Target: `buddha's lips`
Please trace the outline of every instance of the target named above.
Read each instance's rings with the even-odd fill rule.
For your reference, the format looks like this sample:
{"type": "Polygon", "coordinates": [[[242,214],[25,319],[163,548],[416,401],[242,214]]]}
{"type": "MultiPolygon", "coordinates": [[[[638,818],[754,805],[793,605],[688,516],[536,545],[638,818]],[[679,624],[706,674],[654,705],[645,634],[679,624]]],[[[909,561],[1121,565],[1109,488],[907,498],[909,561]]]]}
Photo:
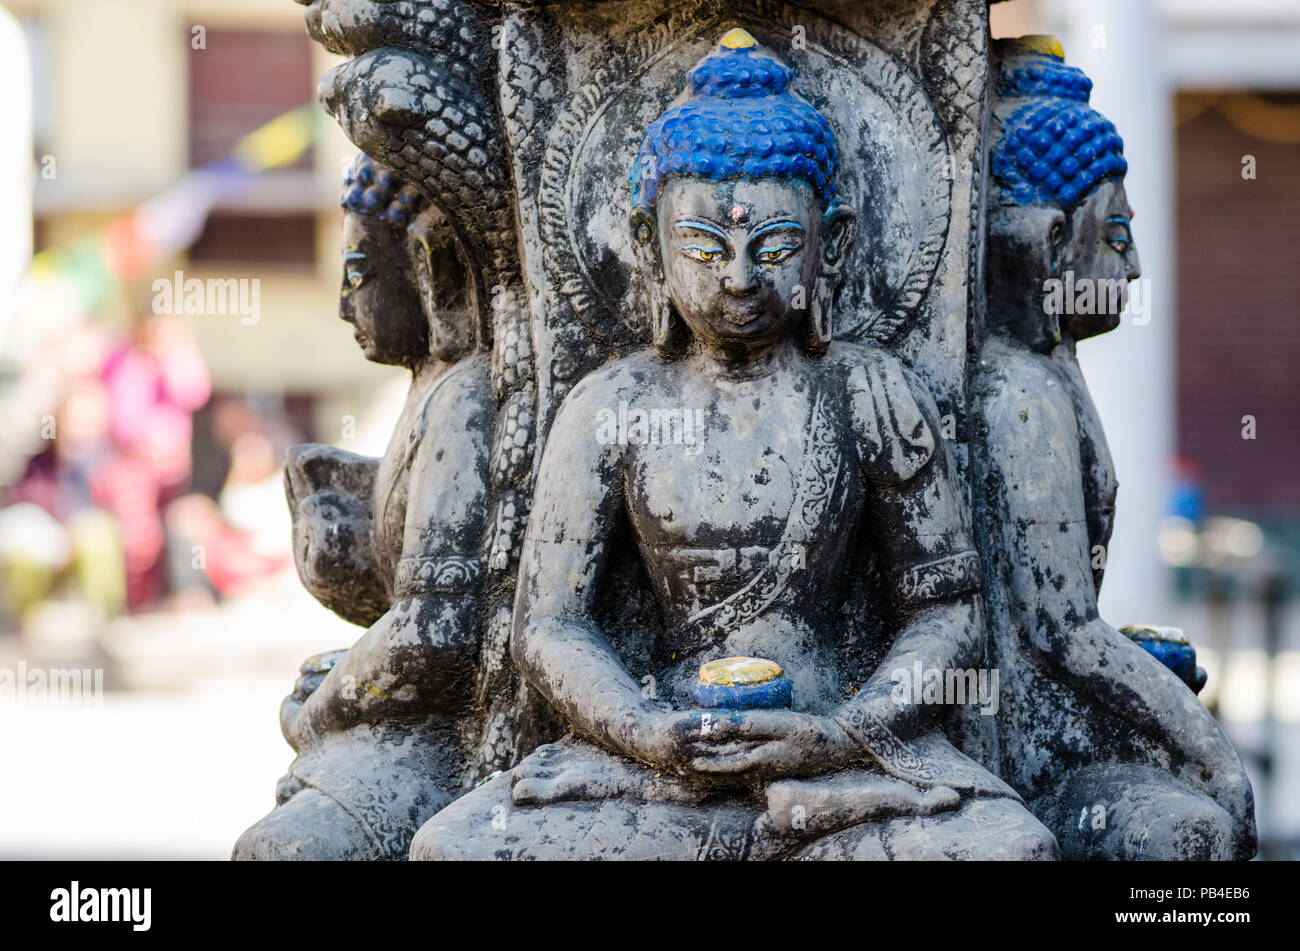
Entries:
{"type": "Polygon", "coordinates": [[[748,325],[764,313],[764,308],[761,302],[755,300],[743,305],[737,305],[731,304],[720,307],[718,313],[726,322],[734,326],[741,327],[748,325]]]}

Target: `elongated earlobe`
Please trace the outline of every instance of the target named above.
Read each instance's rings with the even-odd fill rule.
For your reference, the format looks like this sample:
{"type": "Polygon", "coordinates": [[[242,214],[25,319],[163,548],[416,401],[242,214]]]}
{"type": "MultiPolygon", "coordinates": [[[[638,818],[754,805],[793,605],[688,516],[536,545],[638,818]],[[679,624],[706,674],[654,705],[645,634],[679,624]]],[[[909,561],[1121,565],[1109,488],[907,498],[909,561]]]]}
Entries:
{"type": "Polygon", "coordinates": [[[822,233],[822,265],[825,270],[838,276],[856,238],[857,226],[857,213],[846,206],[837,204],[831,207],[823,216],[822,233]]]}
{"type": "Polygon", "coordinates": [[[413,257],[414,271],[424,313],[429,323],[431,350],[440,360],[455,361],[477,349],[486,349],[490,342],[490,327],[480,309],[468,264],[458,242],[438,211],[431,207],[419,216],[407,229],[408,251],[413,257]]]}
{"type": "Polygon", "coordinates": [[[1049,257],[1047,263],[1050,274],[1060,276],[1067,237],[1066,218],[1062,214],[1058,218],[1054,218],[1049,230],[1048,241],[1046,246],[1049,257]]]}
{"type": "Polygon", "coordinates": [[[668,357],[678,355],[682,345],[680,324],[666,290],[655,219],[649,211],[639,208],[632,211],[630,222],[633,248],[645,280],[651,319],[652,342],[661,355],[668,357]]]}
{"type": "Polygon", "coordinates": [[[842,267],[856,236],[857,215],[852,209],[837,205],[828,210],[823,218],[818,274],[809,303],[805,344],[812,353],[820,354],[828,348],[834,336],[833,304],[842,278],[842,267]]]}
{"type": "Polygon", "coordinates": [[[833,324],[832,317],[835,286],[830,282],[819,278],[810,300],[807,322],[806,344],[809,351],[815,354],[821,354],[828,348],[833,338],[833,324]]]}

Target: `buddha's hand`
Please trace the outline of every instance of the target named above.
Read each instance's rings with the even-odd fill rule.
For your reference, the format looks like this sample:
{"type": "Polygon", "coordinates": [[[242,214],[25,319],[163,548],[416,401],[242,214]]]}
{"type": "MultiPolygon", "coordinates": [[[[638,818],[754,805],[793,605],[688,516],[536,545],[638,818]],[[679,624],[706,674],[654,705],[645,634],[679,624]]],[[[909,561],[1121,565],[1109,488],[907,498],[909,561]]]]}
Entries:
{"type": "MultiPolygon", "coordinates": [[[[689,772],[689,764],[702,752],[711,748],[713,736],[709,728],[710,716],[699,711],[674,711],[666,713],[655,713],[638,723],[626,745],[626,751],[647,764],[677,774],[689,772]]],[[[728,716],[723,713],[710,715],[714,718],[728,716]]]]}
{"type": "Polygon", "coordinates": [[[718,776],[740,775],[764,779],[813,775],[846,766],[860,758],[860,748],[840,725],[830,718],[784,710],[756,710],[752,711],[700,714],[699,737],[691,747],[694,756],[688,764],[693,772],[718,776]]]}
{"type": "Polygon", "coordinates": [[[279,712],[279,717],[282,734],[287,742],[295,751],[299,751],[298,722],[303,705],[303,701],[294,694],[289,694],[283,698],[279,712]]]}
{"type": "Polygon", "coordinates": [[[293,552],[300,579],[309,592],[329,609],[355,624],[368,626],[387,610],[389,600],[372,546],[372,498],[379,461],[326,446],[311,444],[291,447],[288,454],[284,478],[291,519],[293,552]]]}
{"type": "Polygon", "coordinates": [[[347,651],[341,649],[321,653],[308,658],[302,664],[292,693],[283,698],[280,708],[280,722],[282,734],[293,749],[301,752],[304,730],[301,722],[303,706],[337,662],[347,651]]]}

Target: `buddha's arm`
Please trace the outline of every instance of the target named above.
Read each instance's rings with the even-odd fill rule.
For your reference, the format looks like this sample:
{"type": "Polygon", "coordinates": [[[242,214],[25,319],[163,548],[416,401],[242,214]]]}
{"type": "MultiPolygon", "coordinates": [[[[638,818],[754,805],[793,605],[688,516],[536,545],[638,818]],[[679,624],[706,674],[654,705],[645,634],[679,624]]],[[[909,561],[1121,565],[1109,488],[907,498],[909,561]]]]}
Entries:
{"type": "Polygon", "coordinates": [[[884,564],[900,623],[890,651],[842,712],[841,720],[872,718],[900,738],[912,737],[940,714],[939,706],[898,702],[896,672],[933,671],[942,679],[947,670],[962,670],[982,665],[983,616],[978,593],[978,560],[967,527],[964,504],[942,443],[927,466],[903,485],[877,485],[871,504],[872,523],[880,527],[884,564]]]}
{"type": "Polygon", "coordinates": [[[1000,559],[1014,626],[1020,631],[1023,645],[1049,675],[1112,712],[1192,766],[1178,769],[1182,778],[1204,789],[1208,783],[1234,797],[1249,796],[1249,787],[1238,757],[1203,704],[1174,674],[1099,617],[1091,568],[1085,507],[1077,459],[1077,440],[1073,410],[1068,401],[1027,395],[1019,386],[1004,384],[987,390],[983,411],[987,426],[987,484],[994,489],[992,521],[1001,533],[992,543],[1008,555],[1000,559]]]}
{"type": "Polygon", "coordinates": [[[979,572],[964,501],[932,398],[922,382],[892,358],[876,354],[850,376],[850,392],[864,478],[869,486],[868,515],[901,622],[888,655],[836,717],[850,734],[879,758],[886,755],[894,740],[912,737],[940,712],[937,706],[897,702],[895,671],[936,671],[942,678],[944,671],[978,666],[982,657],[982,613],[977,595],[979,572]]]}
{"type": "Polygon", "coordinates": [[[623,506],[623,485],[618,446],[601,444],[597,439],[596,413],[604,406],[618,406],[618,397],[602,386],[584,381],[566,398],[549,435],[538,478],[531,517],[521,557],[512,642],[512,655],[524,674],[578,732],[632,756],[642,755],[641,727],[661,711],[642,697],[640,685],[633,680],[591,618],[590,609],[608,552],[609,541],[623,506]]]}
{"type": "Polygon", "coordinates": [[[306,702],[311,724],[318,730],[336,729],[355,722],[369,722],[381,717],[424,714],[431,710],[454,708],[465,696],[473,677],[478,643],[482,576],[480,541],[485,530],[490,498],[489,451],[492,432],[491,399],[487,381],[468,375],[446,381],[430,399],[428,428],[414,458],[409,484],[402,554],[393,584],[394,601],[391,607],[342,658],[306,702]],[[440,420],[454,413],[458,425],[439,425],[440,420]]]}

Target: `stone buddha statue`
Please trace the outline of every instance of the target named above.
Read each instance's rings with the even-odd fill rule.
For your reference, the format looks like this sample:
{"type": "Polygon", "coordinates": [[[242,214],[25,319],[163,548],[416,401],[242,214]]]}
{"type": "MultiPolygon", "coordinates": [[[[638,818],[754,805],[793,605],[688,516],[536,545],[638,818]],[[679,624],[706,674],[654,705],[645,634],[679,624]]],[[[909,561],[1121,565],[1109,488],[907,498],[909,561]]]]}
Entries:
{"type": "Polygon", "coordinates": [[[344,253],[340,316],[355,327],[355,338],[369,360],[409,367],[413,381],[389,446],[382,459],[370,459],[318,444],[293,448],[286,473],[298,569],[304,584],[322,603],[369,629],[349,650],[311,659],[281,711],[282,730],[298,755],[277,793],[277,808],[245,832],[234,848],[235,858],[402,859],[419,824],[459,793],[480,726],[464,715],[475,678],[481,619],[481,543],[490,507],[489,457],[494,421],[485,326],[467,295],[467,265],[455,234],[440,210],[392,171],[361,154],[350,169],[342,196],[344,253]]]}
{"type": "Polygon", "coordinates": [[[1101,423],[1076,359],[1076,341],[1116,328],[1126,301],[1126,285],[1140,274],[1123,179],[1127,166],[1116,127],[1088,105],[1091,81],[1064,63],[1059,44],[1047,37],[1000,42],[996,51],[992,167],[987,233],[988,336],[979,353],[972,389],[982,444],[971,454],[981,515],[992,648],[1003,686],[998,721],[1000,773],[1025,796],[1034,812],[1054,831],[1066,858],[1221,859],[1253,856],[1255,837],[1251,788],[1240,760],[1189,684],[1099,617],[1097,602],[1118,487],[1101,423]]]}
{"type": "Polygon", "coordinates": [[[565,858],[1054,858],[1057,843],[1008,785],[960,753],[943,734],[944,707],[899,697],[896,671],[973,669],[984,661],[979,572],[963,499],[931,395],[920,379],[882,348],[832,340],[832,310],[846,252],[855,240],[856,214],[838,198],[836,137],[824,116],[790,91],[791,70],[737,29],[689,73],[689,90],[648,127],[633,173],[632,237],[653,315],[653,346],[608,364],[584,378],[565,398],[545,445],[521,560],[511,650],[523,674],[565,721],[570,732],[441,810],[414,837],[412,859],[565,858]],[[655,598],[659,618],[642,640],[607,623],[602,607],[621,598],[610,566],[616,555],[633,558],[655,598]],[[846,636],[862,619],[845,616],[846,593],[869,556],[881,579],[872,644],[846,636]]]}

